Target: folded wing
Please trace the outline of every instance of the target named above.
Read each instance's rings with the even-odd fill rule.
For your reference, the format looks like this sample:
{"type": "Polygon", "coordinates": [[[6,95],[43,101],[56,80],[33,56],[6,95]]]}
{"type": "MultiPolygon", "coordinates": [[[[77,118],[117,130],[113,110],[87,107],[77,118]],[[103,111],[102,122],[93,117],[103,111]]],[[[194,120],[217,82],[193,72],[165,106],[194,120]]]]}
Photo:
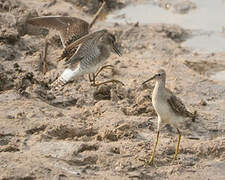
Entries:
{"type": "Polygon", "coordinates": [[[73,56],[67,61],[66,62],[65,64],[69,64],[73,65],[81,61],[81,63],[86,59],[83,57],[88,57],[93,59],[101,53],[96,45],[98,40],[106,33],[107,33],[107,30],[104,29],[104,30],[97,31],[84,36],[76,41],[69,45],[66,49],[69,48],[68,50],[71,48],[77,47],[79,45],[78,49],[77,50],[73,56]]]}
{"type": "Polygon", "coordinates": [[[188,117],[192,117],[190,118],[194,119],[196,115],[194,112],[194,114],[188,111],[185,106],[179,98],[172,94],[172,92],[170,92],[170,96],[167,100],[167,101],[172,109],[173,109],[174,112],[181,116],[188,117]]]}

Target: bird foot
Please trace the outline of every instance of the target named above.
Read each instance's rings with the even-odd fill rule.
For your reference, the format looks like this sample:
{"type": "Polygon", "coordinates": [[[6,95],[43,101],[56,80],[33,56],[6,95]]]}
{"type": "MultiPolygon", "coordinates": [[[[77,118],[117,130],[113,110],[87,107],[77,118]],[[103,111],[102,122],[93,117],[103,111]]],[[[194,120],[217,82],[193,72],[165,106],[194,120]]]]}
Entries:
{"type": "Polygon", "coordinates": [[[157,165],[156,165],[154,160],[152,158],[148,160],[146,159],[142,159],[140,158],[139,160],[144,162],[145,164],[145,166],[150,166],[148,165],[153,166],[156,168],[157,168],[157,165]]]}
{"type": "Polygon", "coordinates": [[[124,86],[126,85],[122,82],[118,80],[115,80],[112,82],[120,84],[123,86],[124,86]]]}
{"type": "Polygon", "coordinates": [[[170,165],[174,165],[175,158],[173,158],[170,164],[170,165]]]}
{"type": "Polygon", "coordinates": [[[115,80],[114,79],[100,83],[98,83],[92,82],[91,85],[92,86],[96,87],[104,84],[113,83],[122,84],[120,85],[125,86],[124,83],[118,80],[115,80]]]}

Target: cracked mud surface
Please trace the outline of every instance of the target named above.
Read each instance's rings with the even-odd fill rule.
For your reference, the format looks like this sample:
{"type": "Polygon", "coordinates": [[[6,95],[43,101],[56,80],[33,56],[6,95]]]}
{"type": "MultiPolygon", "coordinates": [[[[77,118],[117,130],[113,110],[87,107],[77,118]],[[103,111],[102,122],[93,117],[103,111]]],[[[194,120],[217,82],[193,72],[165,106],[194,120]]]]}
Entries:
{"type": "MultiPolygon", "coordinates": [[[[110,84],[96,88],[90,86],[87,75],[76,79],[57,92],[52,92],[49,86],[64,69],[63,63],[55,61],[62,51],[58,34],[53,31],[49,33],[43,30],[40,35],[30,35],[35,34],[34,30],[23,23],[27,16],[46,15],[66,15],[79,17],[90,22],[92,11],[89,7],[94,8],[91,3],[77,6],[66,0],[50,4],[46,1],[9,0],[0,2],[0,24],[1,28],[0,37],[0,132],[0,180],[64,179],[157,179],[224,179],[225,163],[225,100],[225,83],[210,80],[210,75],[216,72],[225,70],[225,52],[217,53],[195,53],[179,44],[188,37],[189,31],[176,25],[160,24],[129,24],[125,25],[104,23],[104,19],[96,24],[94,29],[110,29],[116,36],[123,52],[123,56],[119,57],[114,54],[107,60],[106,64],[115,65],[115,72],[106,69],[98,78],[99,82],[113,77],[122,81],[125,85],[110,84]],[[141,86],[142,82],[150,77],[159,67],[167,70],[167,86],[183,100],[190,111],[196,110],[198,114],[197,120],[188,127],[183,127],[180,152],[174,165],[169,165],[174,153],[177,135],[176,130],[168,126],[162,127],[156,155],[156,167],[144,165],[140,158],[150,158],[156,134],[157,118],[151,102],[151,94],[154,86],[154,82],[141,86]],[[46,37],[50,43],[48,50],[47,60],[50,65],[45,76],[40,69],[40,55],[43,49],[46,37]],[[88,5],[88,8],[79,8],[88,5]]],[[[128,0],[115,4],[119,1],[113,1],[112,9],[120,8],[120,3],[126,4],[133,2],[128,0]]]]}

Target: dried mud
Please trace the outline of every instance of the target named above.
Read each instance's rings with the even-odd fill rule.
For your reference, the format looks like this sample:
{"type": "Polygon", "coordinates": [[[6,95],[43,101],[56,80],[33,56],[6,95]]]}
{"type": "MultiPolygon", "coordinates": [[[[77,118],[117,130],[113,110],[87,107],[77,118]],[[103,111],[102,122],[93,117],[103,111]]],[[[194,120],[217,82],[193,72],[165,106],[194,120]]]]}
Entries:
{"type": "MultiPolygon", "coordinates": [[[[87,76],[79,77],[58,91],[51,91],[50,85],[64,69],[63,63],[55,61],[62,51],[62,49],[57,32],[39,31],[39,35],[24,23],[28,17],[40,15],[66,15],[79,17],[90,22],[91,17],[79,8],[69,1],[41,1],[9,0],[0,2],[0,24],[1,28],[0,39],[0,128],[0,180],[67,179],[199,179],[225,179],[225,109],[225,83],[210,80],[209,76],[217,71],[225,70],[225,65],[224,61],[225,53],[201,54],[194,53],[180,44],[188,37],[189,31],[174,25],[157,24],[143,25],[137,23],[124,25],[106,23],[102,20],[97,23],[94,28],[99,29],[108,28],[115,34],[123,52],[123,57],[112,55],[105,64],[115,65],[115,71],[104,71],[98,78],[98,82],[113,78],[121,80],[125,85],[115,84],[109,84],[97,88],[90,86],[87,76]],[[152,75],[159,68],[166,69],[168,76],[166,85],[183,100],[190,111],[196,110],[198,115],[197,120],[181,130],[183,135],[181,142],[180,152],[174,165],[170,165],[175,148],[176,138],[176,130],[169,126],[162,127],[156,155],[156,167],[147,165],[139,159],[150,158],[156,135],[157,117],[151,103],[151,94],[155,83],[149,83],[143,87],[141,83],[152,75]],[[40,58],[46,38],[50,43],[48,50],[47,60],[50,65],[46,75],[41,70],[40,58]]],[[[133,1],[120,1],[125,5],[133,1]]],[[[87,13],[95,13],[95,8],[87,13]]],[[[86,4],[92,6],[90,1],[86,4]]]]}

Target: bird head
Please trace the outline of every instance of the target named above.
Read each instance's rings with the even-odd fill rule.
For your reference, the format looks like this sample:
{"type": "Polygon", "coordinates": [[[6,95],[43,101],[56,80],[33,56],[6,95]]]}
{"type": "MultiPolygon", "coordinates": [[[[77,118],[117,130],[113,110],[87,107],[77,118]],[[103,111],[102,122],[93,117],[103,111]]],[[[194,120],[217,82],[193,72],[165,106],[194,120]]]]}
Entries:
{"type": "Polygon", "coordinates": [[[142,83],[143,84],[147,83],[147,82],[152,80],[155,79],[157,81],[165,81],[166,77],[166,73],[165,70],[161,69],[157,71],[158,72],[154,74],[151,78],[147,80],[142,83]]]}
{"type": "Polygon", "coordinates": [[[122,54],[119,50],[116,44],[116,39],[114,35],[108,32],[108,33],[105,34],[102,38],[102,40],[106,46],[107,45],[111,50],[111,51],[119,55],[120,56],[122,56],[122,54]]]}

